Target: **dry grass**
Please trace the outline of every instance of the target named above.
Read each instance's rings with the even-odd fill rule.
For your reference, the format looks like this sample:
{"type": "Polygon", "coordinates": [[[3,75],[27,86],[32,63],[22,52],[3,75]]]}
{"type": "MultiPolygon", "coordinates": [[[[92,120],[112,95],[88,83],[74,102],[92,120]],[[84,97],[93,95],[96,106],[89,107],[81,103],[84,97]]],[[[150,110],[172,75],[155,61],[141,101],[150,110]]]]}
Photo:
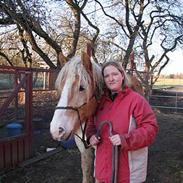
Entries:
{"type": "Polygon", "coordinates": [[[158,79],[158,80],[155,85],[183,85],[183,79],[171,79],[162,78],[158,79]]]}
{"type": "Polygon", "coordinates": [[[183,85],[183,79],[172,79],[160,78],[160,80],[159,78],[155,84],[155,87],[165,87],[166,85],[166,87],[178,85],[183,85]]]}

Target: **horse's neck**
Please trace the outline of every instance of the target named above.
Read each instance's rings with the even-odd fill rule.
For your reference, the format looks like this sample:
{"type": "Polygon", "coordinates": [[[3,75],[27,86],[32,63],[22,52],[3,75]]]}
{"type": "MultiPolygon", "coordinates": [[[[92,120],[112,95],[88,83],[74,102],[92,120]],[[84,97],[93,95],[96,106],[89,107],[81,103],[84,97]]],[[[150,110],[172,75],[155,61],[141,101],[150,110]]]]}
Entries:
{"type": "MultiPolygon", "coordinates": [[[[83,133],[81,129],[81,125],[76,131],[77,136],[76,134],[75,137],[75,141],[78,148],[81,153],[84,153],[85,149],[86,149],[83,143],[79,137],[81,137],[82,139],[83,133]]],[[[82,124],[82,128],[83,130],[85,126],[85,122],[83,122],[82,124]]]]}

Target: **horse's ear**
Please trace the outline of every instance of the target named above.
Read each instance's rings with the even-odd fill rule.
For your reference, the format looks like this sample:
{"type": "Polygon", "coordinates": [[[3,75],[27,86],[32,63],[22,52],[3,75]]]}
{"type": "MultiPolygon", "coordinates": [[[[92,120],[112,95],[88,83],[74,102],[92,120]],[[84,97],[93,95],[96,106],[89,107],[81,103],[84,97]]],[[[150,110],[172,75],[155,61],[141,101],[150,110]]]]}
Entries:
{"type": "Polygon", "coordinates": [[[86,52],[82,52],[81,59],[84,66],[86,68],[87,72],[91,73],[92,71],[92,65],[90,57],[86,52]]]}
{"type": "Polygon", "coordinates": [[[90,42],[88,42],[87,45],[87,50],[86,51],[89,57],[93,56],[92,55],[93,49],[93,44],[90,42]]]}
{"type": "Polygon", "coordinates": [[[61,65],[61,66],[65,65],[65,64],[68,60],[68,58],[64,56],[62,52],[60,52],[58,56],[59,61],[61,65]]]}

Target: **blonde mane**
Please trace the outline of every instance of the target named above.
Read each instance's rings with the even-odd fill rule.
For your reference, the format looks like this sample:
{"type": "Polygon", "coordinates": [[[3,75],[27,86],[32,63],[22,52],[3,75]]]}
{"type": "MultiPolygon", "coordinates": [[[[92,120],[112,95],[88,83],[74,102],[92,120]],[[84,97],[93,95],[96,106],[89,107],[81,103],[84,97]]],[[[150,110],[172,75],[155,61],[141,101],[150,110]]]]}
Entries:
{"type": "MultiPolygon", "coordinates": [[[[79,83],[78,88],[82,80],[82,84],[85,86],[87,86],[89,84],[91,84],[91,80],[90,76],[83,65],[79,56],[75,56],[65,64],[59,73],[55,83],[55,87],[60,93],[62,90],[63,86],[66,79],[69,78],[72,83],[75,81],[75,80],[77,76],[77,80],[79,83]]],[[[101,69],[99,65],[93,61],[90,62],[92,62],[93,74],[93,79],[94,85],[96,89],[95,93],[97,96],[101,95],[102,91],[102,85],[103,81],[101,73],[101,69]]],[[[89,93],[87,93],[87,98],[89,97],[89,93]]],[[[79,88],[78,89],[79,91],[79,88]]]]}

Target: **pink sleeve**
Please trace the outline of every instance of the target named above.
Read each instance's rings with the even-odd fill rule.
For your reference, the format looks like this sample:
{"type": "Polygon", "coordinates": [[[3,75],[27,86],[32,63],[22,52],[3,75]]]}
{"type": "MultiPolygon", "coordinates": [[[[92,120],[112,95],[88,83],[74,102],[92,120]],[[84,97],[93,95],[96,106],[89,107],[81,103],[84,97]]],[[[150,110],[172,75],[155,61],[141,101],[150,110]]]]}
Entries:
{"type": "Polygon", "coordinates": [[[158,126],[155,115],[151,107],[145,99],[141,97],[138,97],[136,101],[134,106],[133,107],[133,117],[134,117],[136,122],[137,128],[133,130],[128,134],[125,134],[122,141],[122,145],[123,149],[128,150],[134,150],[150,145],[154,140],[158,131],[158,126]]]}

